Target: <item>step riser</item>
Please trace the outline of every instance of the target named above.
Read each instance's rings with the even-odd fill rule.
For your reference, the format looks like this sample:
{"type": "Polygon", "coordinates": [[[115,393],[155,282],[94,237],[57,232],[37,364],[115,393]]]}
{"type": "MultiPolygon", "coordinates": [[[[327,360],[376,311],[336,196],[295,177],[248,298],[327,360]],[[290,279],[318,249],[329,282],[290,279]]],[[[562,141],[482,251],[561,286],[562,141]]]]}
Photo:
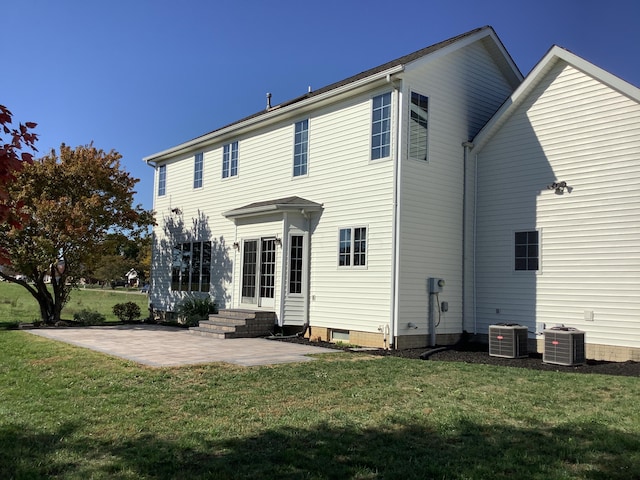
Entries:
{"type": "Polygon", "coordinates": [[[200,321],[198,327],[192,327],[189,329],[190,333],[219,339],[228,338],[247,338],[267,336],[273,333],[276,322],[276,315],[272,312],[257,312],[246,310],[222,310],[215,314],[210,315],[208,320],[200,321]]]}

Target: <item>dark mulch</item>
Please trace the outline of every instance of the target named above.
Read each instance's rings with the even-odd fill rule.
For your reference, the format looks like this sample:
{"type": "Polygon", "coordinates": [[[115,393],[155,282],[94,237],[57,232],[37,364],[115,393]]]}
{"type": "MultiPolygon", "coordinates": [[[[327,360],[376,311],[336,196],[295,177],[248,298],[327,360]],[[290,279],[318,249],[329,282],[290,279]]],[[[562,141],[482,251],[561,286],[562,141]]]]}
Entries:
{"type": "MultiPolygon", "coordinates": [[[[429,347],[400,350],[367,349],[366,354],[413,359],[421,361],[441,361],[474,363],[539,370],[591,374],[598,374],[640,377],[640,362],[629,361],[625,362],[611,362],[595,360],[588,360],[585,365],[567,366],[543,363],[541,354],[531,352],[528,357],[514,359],[490,356],[488,352],[488,345],[476,342],[468,342],[452,347],[429,347]]],[[[343,347],[327,342],[311,342],[307,339],[298,337],[283,337],[276,340],[314,345],[348,351],[357,352],[361,350],[343,347]]]]}

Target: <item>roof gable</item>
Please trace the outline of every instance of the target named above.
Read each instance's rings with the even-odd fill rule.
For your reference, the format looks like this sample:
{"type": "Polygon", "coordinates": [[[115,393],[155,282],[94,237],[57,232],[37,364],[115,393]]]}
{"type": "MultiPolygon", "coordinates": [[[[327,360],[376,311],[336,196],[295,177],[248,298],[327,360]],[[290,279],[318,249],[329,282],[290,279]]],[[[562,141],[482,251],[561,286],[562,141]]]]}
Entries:
{"type": "Polygon", "coordinates": [[[640,103],[640,89],[569,51],[554,44],[527,76],[521,84],[480,131],[472,141],[474,151],[480,151],[501,127],[514,113],[521,104],[526,101],[531,92],[536,88],[554,66],[561,60],[568,64],[635,101],[640,103]]]}

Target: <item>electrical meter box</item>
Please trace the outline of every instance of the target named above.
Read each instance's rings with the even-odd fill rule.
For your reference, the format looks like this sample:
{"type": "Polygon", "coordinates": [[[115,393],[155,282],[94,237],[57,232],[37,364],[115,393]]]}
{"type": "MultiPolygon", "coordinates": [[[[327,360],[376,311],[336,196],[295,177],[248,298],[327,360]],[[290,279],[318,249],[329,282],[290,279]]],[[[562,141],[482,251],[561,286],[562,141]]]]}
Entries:
{"type": "Polygon", "coordinates": [[[440,293],[442,292],[445,285],[445,280],[440,278],[430,278],[429,277],[428,282],[429,293],[440,293]]]}

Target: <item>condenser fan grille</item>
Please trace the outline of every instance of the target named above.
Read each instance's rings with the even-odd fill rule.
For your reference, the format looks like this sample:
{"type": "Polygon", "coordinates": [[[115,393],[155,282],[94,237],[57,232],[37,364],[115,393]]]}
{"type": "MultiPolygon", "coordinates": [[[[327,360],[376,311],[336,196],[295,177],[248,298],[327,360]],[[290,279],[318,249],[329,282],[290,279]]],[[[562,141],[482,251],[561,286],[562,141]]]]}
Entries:
{"type": "Polygon", "coordinates": [[[490,356],[510,358],[520,358],[528,356],[528,330],[526,326],[515,324],[499,324],[489,326],[489,352],[490,356]]]}
{"type": "Polygon", "coordinates": [[[543,362],[553,364],[569,366],[583,364],[586,362],[585,344],[585,332],[569,327],[555,327],[544,331],[544,345],[543,362]]]}

